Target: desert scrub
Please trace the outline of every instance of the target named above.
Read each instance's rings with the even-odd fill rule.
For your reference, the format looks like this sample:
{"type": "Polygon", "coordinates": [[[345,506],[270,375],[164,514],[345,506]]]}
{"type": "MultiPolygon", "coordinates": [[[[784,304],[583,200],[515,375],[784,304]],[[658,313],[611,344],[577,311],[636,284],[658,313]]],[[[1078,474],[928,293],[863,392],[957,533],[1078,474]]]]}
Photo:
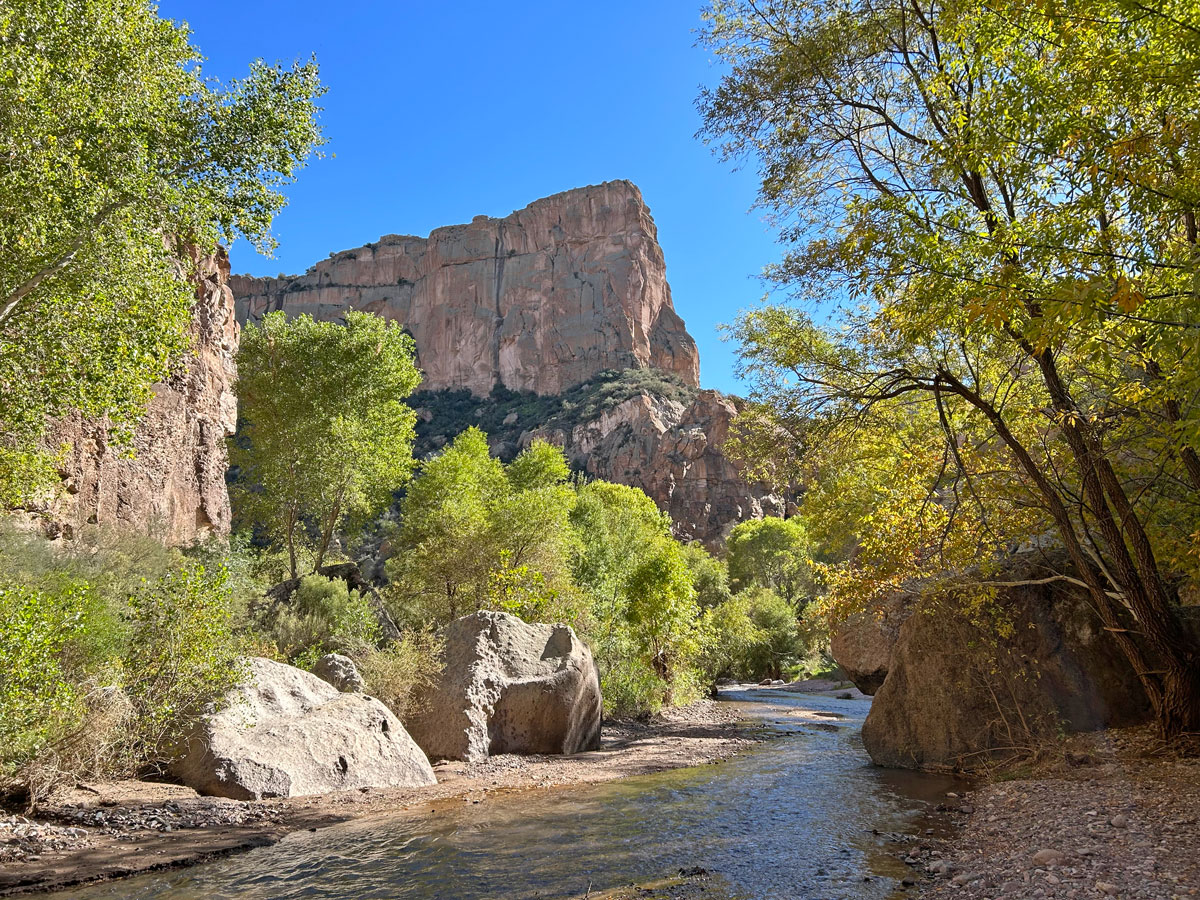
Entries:
{"type": "Polygon", "coordinates": [[[129,647],[122,661],[126,672],[125,691],[133,707],[134,728],[128,747],[135,764],[155,766],[166,762],[185,729],[236,684],[240,671],[241,642],[235,637],[227,575],[223,568],[213,571],[194,563],[147,585],[129,600],[129,647]]]}
{"type": "Polygon", "coordinates": [[[384,702],[402,721],[418,710],[414,704],[422,689],[432,686],[440,673],[442,665],[442,641],[434,632],[409,630],[383,648],[373,648],[357,657],[356,662],[364,679],[366,692],[384,702]]]}
{"type": "Polygon", "coordinates": [[[60,782],[74,778],[123,775],[165,763],[175,742],[211,703],[218,701],[237,680],[239,641],[235,638],[223,574],[192,565],[146,583],[135,593],[123,599],[110,598],[90,583],[63,578],[40,587],[10,583],[0,586],[0,686],[0,773],[7,789],[24,795],[32,807],[60,782]]]}
{"type": "Polygon", "coordinates": [[[349,589],[344,580],[317,575],[307,575],[302,578],[294,594],[286,604],[278,604],[265,612],[259,624],[264,633],[272,638],[283,656],[308,669],[318,657],[326,653],[337,652],[352,656],[359,656],[377,645],[381,638],[378,622],[367,600],[358,592],[349,589]]]}

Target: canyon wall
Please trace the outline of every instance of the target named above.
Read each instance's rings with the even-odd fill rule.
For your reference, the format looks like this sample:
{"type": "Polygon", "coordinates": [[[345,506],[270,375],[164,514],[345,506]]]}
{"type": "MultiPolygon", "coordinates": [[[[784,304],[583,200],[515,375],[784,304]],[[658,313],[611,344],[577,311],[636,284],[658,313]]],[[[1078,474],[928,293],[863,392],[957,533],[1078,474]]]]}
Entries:
{"type": "Polygon", "coordinates": [[[146,534],[173,545],[188,545],[213,534],[229,534],[231,515],[225,476],[228,463],[225,439],[236,427],[235,362],[239,328],[235,317],[234,298],[228,285],[229,261],[223,249],[213,255],[194,257],[196,298],[191,329],[192,353],[167,382],[155,386],[155,395],[133,436],[133,456],[110,444],[105,423],[74,416],[54,424],[46,438],[49,448],[67,447],[60,469],[65,492],[44,514],[43,520],[51,533],[71,537],[89,525],[112,526],[146,534]]]}
{"type": "Polygon", "coordinates": [[[362,248],[335,253],[300,276],[275,278],[232,277],[240,321],[252,321],[274,310],[336,322],[350,309],[372,312],[402,323],[415,338],[424,394],[470,391],[474,408],[469,420],[447,414],[447,402],[428,397],[422,431],[438,440],[418,452],[432,452],[470,423],[485,427],[497,455],[509,458],[539,435],[561,445],[575,467],[593,476],[640,487],[674,518],[679,535],[717,545],[737,520],[784,512],[784,502],[764,485],[750,485],[720,449],[736,411],[732,400],[711,391],[699,391],[699,360],[696,345],[673,306],[655,224],[638,188],[626,180],[553,194],[503,218],[476,217],[472,223],[436,229],[426,238],[390,235],[362,248]],[[630,370],[659,370],[686,396],[683,400],[648,389],[585,421],[547,414],[532,419],[503,407],[495,389],[552,399],[630,370]]]}
{"type": "Polygon", "coordinates": [[[522,447],[539,437],[563,447],[573,466],[596,478],[640,487],[672,518],[677,537],[698,540],[715,549],[738,521],[767,515],[782,516],[789,511],[785,499],[765,484],[749,482],[721,449],[737,411],[734,401],[714,390],[701,390],[689,404],[650,393],[639,394],[589,420],[565,429],[551,426],[530,430],[522,436],[522,447]]]}
{"type": "Polygon", "coordinates": [[[280,308],[291,315],[307,313],[320,320],[336,320],[348,309],[368,311],[403,323],[415,338],[426,389],[466,388],[483,397],[496,385],[539,394],[558,394],[604,370],[651,367],[677,374],[689,385],[699,385],[699,360],[696,346],[674,309],[654,222],[638,188],[628,181],[614,181],[549,196],[503,218],[477,216],[472,223],[435,229],[428,238],[390,235],[364,247],[337,253],[297,277],[231,279],[241,322],[280,308]]]}

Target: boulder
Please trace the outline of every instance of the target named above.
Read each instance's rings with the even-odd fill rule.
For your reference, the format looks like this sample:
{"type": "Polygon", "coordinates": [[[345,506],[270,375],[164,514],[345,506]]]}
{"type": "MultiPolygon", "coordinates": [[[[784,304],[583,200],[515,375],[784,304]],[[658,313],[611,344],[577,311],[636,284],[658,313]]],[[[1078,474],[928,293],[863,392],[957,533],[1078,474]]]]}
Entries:
{"type": "Polygon", "coordinates": [[[892,651],[898,637],[901,624],[907,619],[912,607],[901,595],[894,595],[847,619],[837,627],[831,637],[831,654],[848,679],[864,694],[873,695],[883,683],[887,674],[892,651]]]}
{"type": "MultiPolygon", "coordinates": [[[[1061,730],[1076,732],[1134,725],[1150,720],[1150,705],[1126,658],[1103,628],[1084,591],[1067,582],[1053,581],[997,588],[995,597],[973,613],[954,597],[923,601],[899,628],[885,680],[878,689],[862,731],[863,744],[876,764],[907,768],[967,768],[1056,737],[1061,730]]],[[[1017,562],[996,581],[1032,581],[1047,571],[1017,562]]]]}
{"type": "Polygon", "coordinates": [[[383,702],[362,694],[344,694],[312,673],[261,657],[245,660],[245,678],[215,713],[208,714],[186,740],[182,752],[169,771],[186,785],[204,794],[242,800],[299,796],[370,787],[418,787],[437,783],[427,758],[383,702]]]}
{"type": "Polygon", "coordinates": [[[313,673],[339,691],[345,693],[363,692],[364,681],[353,661],[348,657],[340,654],[330,653],[319,658],[313,666],[313,673]]]}
{"type": "Polygon", "coordinates": [[[569,754],[599,748],[602,704],[598,675],[590,652],[568,625],[530,624],[504,612],[480,612],[455,620],[447,629],[445,643],[445,667],[437,684],[417,699],[419,711],[408,724],[415,741],[433,759],[483,760],[491,754],[510,753],[569,754]]]}

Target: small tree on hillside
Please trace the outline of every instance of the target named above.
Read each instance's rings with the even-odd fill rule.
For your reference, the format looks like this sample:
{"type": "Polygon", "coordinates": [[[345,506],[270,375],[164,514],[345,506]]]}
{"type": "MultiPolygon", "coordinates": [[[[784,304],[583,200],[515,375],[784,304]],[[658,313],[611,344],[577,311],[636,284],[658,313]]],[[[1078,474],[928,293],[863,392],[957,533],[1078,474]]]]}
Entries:
{"type": "Polygon", "coordinates": [[[315,321],[306,314],[290,321],[280,311],[245,329],[238,357],[239,389],[243,428],[231,448],[232,462],[241,468],[242,478],[234,493],[242,518],[259,526],[288,549],[292,578],[299,576],[298,545],[306,542],[307,526],[311,526],[312,572],[321,567],[335,533],[347,522],[363,523],[383,510],[411,475],[415,412],[403,402],[419,383],[412,340],[398,325],[367,313],[347,312],[345,325],[315,321]]]}

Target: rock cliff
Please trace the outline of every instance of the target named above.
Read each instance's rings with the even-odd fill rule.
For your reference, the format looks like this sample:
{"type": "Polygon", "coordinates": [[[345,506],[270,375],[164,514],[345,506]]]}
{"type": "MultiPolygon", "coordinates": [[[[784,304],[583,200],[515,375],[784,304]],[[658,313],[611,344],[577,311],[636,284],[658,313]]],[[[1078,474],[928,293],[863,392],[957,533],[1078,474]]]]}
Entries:
{"type": "Polygon", "coordinates": [[[388,235],[364,247],[333,254],[300,276],[266,279],[237,276],[232,280],[241,322],[277,309],[329,321],[349,309],[369,311],[403,323],[415,337],[426,389],[465,388],[483,397],[496,385],[539,394],[558,394],[607,369],[652,367],[677,374],[688,384],[698,385],[699,363],[696,346],[673,307],[654,222],[638,188],[628,181],[614,181],[549,196],[503,218],[477,217],[469,224],[438,228],[427,237],[388,235]]]}
{"type": "Polygon", "coordinates": [[[713,390],[702,390],[688,404],[652,393],[641,393],[567,430],[551,426],[530,430],[521,437],[523,447],[539,436],[563,447],[573,466],[596,478],[640,487],[673,519],[677,536],[714,545],[722,541],[736,522],[765,515],[784,516],[786,502],[767,485],[747,482],[738,468],[721,450],[737,410],[733,400],[713,390]]]}
{"type": "Polygon", "coordinates": [[[70,537],[86,525],[115,526],[149,534],[173,545],[188,545],[213,533],[228,534],[231,518],[225,475],[228,464],[225,439],[236,427],[235,362],[238,334],[233,295],[228,285],[229,263],[224,250],[194,258],[196,298],[191,329],[193,348],[189,357],[168,382],[155,386],[155,395],[133,436],[133,456],[110,444],[105,423],[74,416],[53,425],[47,437],[48,446],[68,448],[60,467],[65,493],[48,512],[49,528],[70,537]]]}
{"type": "Polygon", "coordinates": [[[470,424],[488,432],[495,454],[508,459],[538,436],[562,446],[575,467],[593,476],[642,487],[674,519],[680,536],[716,544],[739,519],[784,512],[784,503],[764,485],[749,485],[721,449],[736,410],[733,401],[713,391],[700,391],[697,347],[673,307],[655,225],[637,187],[626,180],[553,194],[501,219],[479,216],[470,224],[436,229],[426,238],[388,235],[365,247],[334,254],[301,276],[271,279],[234,276],[231,280],[241,322],[277,310],[336,321],[349,309],[370,311],[401,322],[414,336],[424,379],[416,405],[422,408],[417,455],[432,453],[470,424]],[[596,392],[619,382],[621,393],[595,404],[596,392]]]}

